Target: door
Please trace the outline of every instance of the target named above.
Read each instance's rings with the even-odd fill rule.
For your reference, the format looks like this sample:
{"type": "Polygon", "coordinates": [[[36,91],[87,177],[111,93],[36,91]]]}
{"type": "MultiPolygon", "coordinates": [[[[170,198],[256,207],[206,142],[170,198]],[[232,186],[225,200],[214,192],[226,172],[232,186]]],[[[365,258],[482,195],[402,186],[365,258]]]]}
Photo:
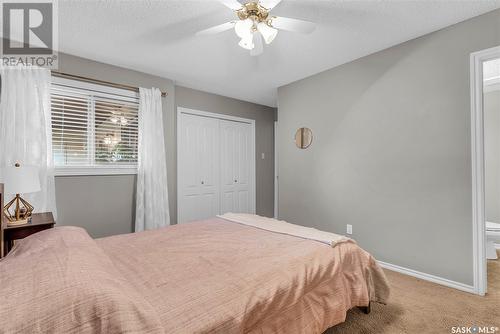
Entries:
{"type": "Polygon", "coordinates": [[[178,129],[178,185],[179,199],[178,222],[181,223],[213,217],[219,213],[220,209],[219,200],[220,196],[219,191],[219,121],[213,118],[194,115],[179,112],[178,129]]]}
{"type": "Polygon", "coordinates": [[[254,213],[251,180],[251,166],[254,157],[251,149],[252,145],[251,124],[233,121],[220,120],[220,132],[221,148],[220,152],[221,156],[220,160],[221,190],[220,194],[221,214],[229,212],[240,213],[254,213]]]}

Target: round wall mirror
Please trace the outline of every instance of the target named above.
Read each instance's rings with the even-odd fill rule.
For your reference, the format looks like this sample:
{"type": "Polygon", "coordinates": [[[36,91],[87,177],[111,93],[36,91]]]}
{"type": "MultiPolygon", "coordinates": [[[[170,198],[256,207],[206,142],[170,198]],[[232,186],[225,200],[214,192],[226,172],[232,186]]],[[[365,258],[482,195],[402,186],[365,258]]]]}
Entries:
{"type": "Polygon", "coordinates": [[[304,127],[298,129],[295,135],[295,143],[298,148],[302,149],[306,149],[311,145],[313,138],[312,130],[308,128],[304,127]]]}

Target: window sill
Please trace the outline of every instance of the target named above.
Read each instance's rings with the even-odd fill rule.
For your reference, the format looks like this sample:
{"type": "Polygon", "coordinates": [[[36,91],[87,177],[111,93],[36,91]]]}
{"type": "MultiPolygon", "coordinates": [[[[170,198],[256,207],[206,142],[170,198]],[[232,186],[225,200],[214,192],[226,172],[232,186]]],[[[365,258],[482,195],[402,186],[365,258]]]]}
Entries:
{"type": "Polygon", "coordinates": [[[55,176],[89,176],[112,175],[133,175],[137,174],[137,167],[125,166],[114,166],[110,167],[55,167],[55,176]]]}

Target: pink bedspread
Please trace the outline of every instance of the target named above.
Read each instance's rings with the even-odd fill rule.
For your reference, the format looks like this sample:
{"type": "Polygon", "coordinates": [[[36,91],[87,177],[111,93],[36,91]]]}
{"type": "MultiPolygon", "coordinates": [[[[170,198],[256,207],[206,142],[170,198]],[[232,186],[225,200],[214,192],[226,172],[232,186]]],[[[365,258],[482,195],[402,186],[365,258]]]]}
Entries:
{"type": "Polygon", "coordinates": [[[352,242],[343,242],[332,247],[323,243],[268,231],[227,221],[219,218],[174,226],[157,230],[98,239],[97,244],[111,259],[115,267],[155,310],[166,333],[321,333],[328,328],[345,320],[346,313],[351,307],[368,305],[369,301],[386,302],[389,292],[388,284],[382,271],[372,256],[352,242]]]}

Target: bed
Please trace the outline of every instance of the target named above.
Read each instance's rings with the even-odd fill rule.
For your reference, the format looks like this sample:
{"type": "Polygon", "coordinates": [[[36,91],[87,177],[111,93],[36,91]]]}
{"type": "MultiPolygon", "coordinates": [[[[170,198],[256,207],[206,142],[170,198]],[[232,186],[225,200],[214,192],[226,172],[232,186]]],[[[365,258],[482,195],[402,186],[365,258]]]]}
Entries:
{"type": "Polygon", "coordinates": [[[346,312],[353,307],[367,307],[372,302],[386,303],[389,293],[388,284],[382,271],[373,257],[347,238],[256,216],[222,216],[207,220],[173,226],[152,231],[114,236],[93,240],[83,229],[75,227],[60,227],[35,234],[18,243],[10,253],[0,261],[0,333],[267,333],[320,333],[345,320],[346,312]]]}

